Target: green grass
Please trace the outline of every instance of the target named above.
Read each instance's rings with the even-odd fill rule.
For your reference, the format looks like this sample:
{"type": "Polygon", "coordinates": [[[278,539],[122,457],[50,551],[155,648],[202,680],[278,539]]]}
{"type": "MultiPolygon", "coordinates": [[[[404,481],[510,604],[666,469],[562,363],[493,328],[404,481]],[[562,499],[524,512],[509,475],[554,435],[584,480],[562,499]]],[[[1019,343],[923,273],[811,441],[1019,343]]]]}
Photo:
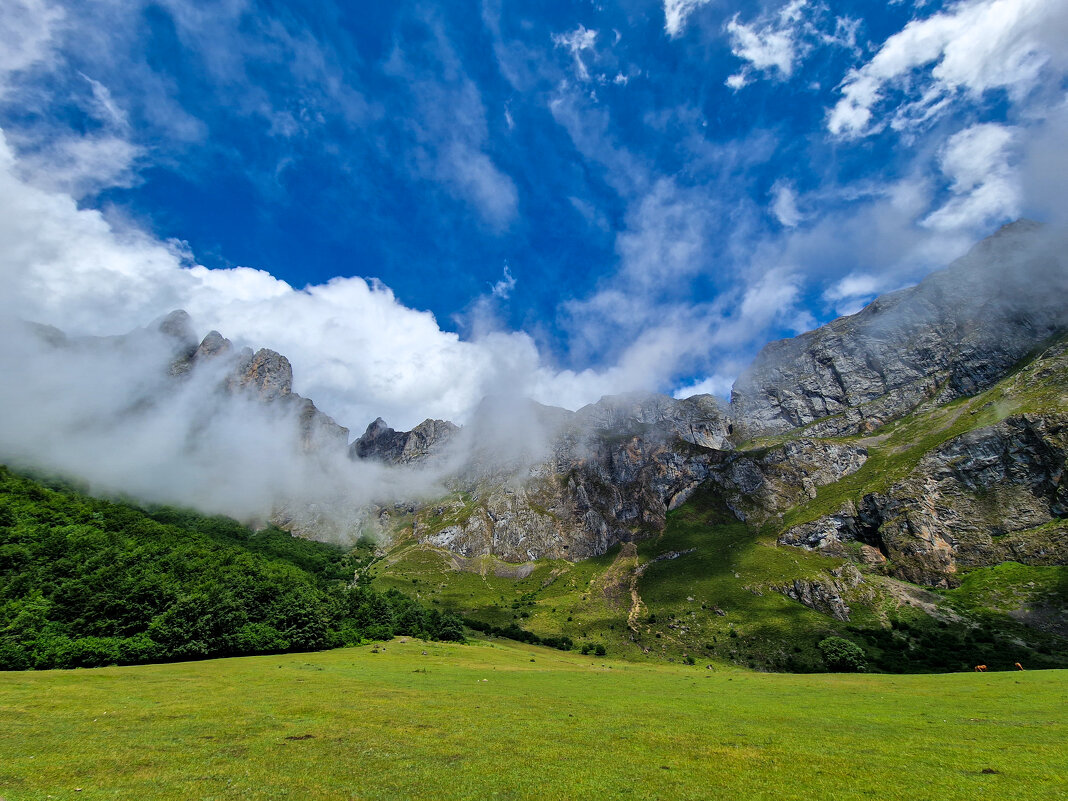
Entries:
{"type": "Polygon", "coordinates": [[[28,799],[319,798],[665,798],[938,800],[1064,798],[1068,780],[1068,673],[1056,671],[921,676],[777,675],[595,659],[502,642],[451,645],[392,641],[379,654],[367,647],[315,653],[122,668],[1,674],[0,684],[0,796],[9,801],[28,799]]]}
{"type": "Polygon", "coordinates": [[[815,650],[818,641],[839,628],[836,620],[806,607],[774,590],[795,580],[829,580],[826,570],[842,565],[842,561],[799,549],[779,547],[755,535],[750,527],[734,518],[711,490],[698,491],[686,505],[670,513],[663,536],[641,544],[639,554],[649,559],[670,552],[694,552],[651,563],[637,586],[649,614],[641,619],[644,645],[667,655],[672,646],[699,658],[724,658],[754,667],[806,670],[818,667],[815,650]]]}

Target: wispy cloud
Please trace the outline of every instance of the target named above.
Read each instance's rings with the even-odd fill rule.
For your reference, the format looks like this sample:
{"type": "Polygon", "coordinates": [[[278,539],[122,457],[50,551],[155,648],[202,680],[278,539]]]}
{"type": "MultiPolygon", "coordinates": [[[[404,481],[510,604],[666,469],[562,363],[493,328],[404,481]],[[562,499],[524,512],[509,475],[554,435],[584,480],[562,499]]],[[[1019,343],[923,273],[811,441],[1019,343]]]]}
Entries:
{"type": "Polygon", "coordinates": [[[1068,32],[1068,7],[1058,0],[968,0],[924,19],[914,20],[901,31],[889,37],[870,61],[849,73],[841,84],[841,98],[827,116],[827,127],[832,134],[843,137],[860,137],[880,130],[889,124],[898,129],[909,129],[943,113],[960,93],[976,96],[993,89],[1004,89],[1014,100],[1020,100],[1034,89],[1045,66],[1054,61],[1058,69],[1064,68],[1067,55],[1062,47],[1068,32]],[[887,96],[902,88],[910,99],[886,112],[887,96]]]}
{"type": "Polygon", "coordinates": [[[570,32],[553,35],[552,40],[555,45],[568,51],[573,60],[576,74],[581,81],[587,81],[591,78],[588,69],[583,59],[584,51],[593,50],[598,33],[596,30],[589,30],[580,24],[577,28],[570,32]]]}
{"type": "Polygon", "coordinates": [[[665,20],[664,29],[670,37],[679,36],[684,30],[689,17],[695,10],[712,2],[712,0],[663,0],[663,7],[665,20]]]}
{"type": "Polygon", "coordinates": [[[728,76],[724,83],[731,89],[740,90],[761,76],[782,80],[791,78],[800,62],[818,46],[832,46],[855,50],[860,21],[846,17],[830,19],[826,8],[822,3],[813,4],[806,0],[792,0],[775,12],[766,13],[749,23],[742,22],[738,13],[727,22],[725,29],[730,41],[732,54],[744,62],[741,70],[728,76]]]}

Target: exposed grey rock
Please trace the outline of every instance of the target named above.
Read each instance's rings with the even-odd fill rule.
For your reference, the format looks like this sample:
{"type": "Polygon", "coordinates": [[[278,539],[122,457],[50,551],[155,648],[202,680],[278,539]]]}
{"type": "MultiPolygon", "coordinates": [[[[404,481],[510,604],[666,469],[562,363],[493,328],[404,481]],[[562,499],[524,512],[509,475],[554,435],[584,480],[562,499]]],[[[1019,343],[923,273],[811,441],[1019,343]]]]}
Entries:
{"type": "Polygon", "coordinates": [[[1010,560],[1031,564],[1068,564],[1068,528],[1048,525],[1068,517],[1068,483],[1065,478],[1068,443],[1068,418],[1058,414],[1039,415],[1025,414],[958,436],[926,454],[908,477],[882,492],[865,494],[859,506],[850,501],[834,514],[790,529],[781,535],[778,542],[844,556],[843,542],[861,542],[886,556],[893,576],[931,586],[955,586],[959,569],[991,565],[1010,560]]]}
{"type": "Polygon", "coordinates": [[[805,439],[789,441],[780,446],[757,452],[736,452],[726,456],[721,464],[710,472],[710,477],[721,489],[728,506],[742,520],[758,524],[802,502],[815,497],[818,488],[835,482],[859,469],[867,461],[867,450],[861,445],[805,439]]]}
{"type": "Polygon", "coordinates": [[[232,382],[233,387],[254,391],[262,401],[270,401],[289,395],[292,391],[293,374],[291,365],[287,358],[270,349],[260,349],[246,361],[240,362],[233,373],[232,382]]]}
{"type": "Polygon", "coordinates": [[[156,325],[157,329],[165,335],[174,339],[185,349],[192,350],[196,348],[198,341],[192,323],[192,319],[186,311],[180,309],[171,312],[161,319],[156,325]]]}
{"type": "Polygon", "coordinates": [[[832,571],[826,580],[795,579],[790,585],[772,588],[814,610],[831,616],[843,622],[849,621],[851,610],[843,599],[844,594],[862,582],[862,577],[855,567],[846,565],[832,571]]]}
{"type": "Polygon", "coordinates": [[[200,343],[193,355],[194,361],[201,361],[215,358],[230,353],[233,349],[231,341],[223,337],[219,332],[211,330],[200,343]]]}
{"type": "Polygon", "coordinates": [[[917,286],[881,296],[858,313],[838,319],[814,331],[767,345],[736,383],[732,395],[731,413],[748,436],[772,433],[823,421],[812,433],[822,437],[871,430],[927,401],[942,403],[989,387],[1040,342],[1068,327],[1068,271],[1061,253],[1035,223],[1022,221],[1005,227],[942,272],[933,273],[917,286]]]}
{"type": "Polygon", "coordinates": [[[427,419],[408,432],[398,432],[388,426],[380,417],[368,426],[363,435],[352,444],[349,451],[350,458],[375,459],[393,464],[410,464],[423,462],[439,452],[448,444],[460,428],[448,421],[427,419]]]}
{"type": "Polygon", "coordinates": [[[816,489],[860,468],[867,452],[859,446],[817,442],[792,442],[755,454],[740,454],[705,447],[683,438],[691,431],[715,432],[729,445],[721,404],[697,402],[698,413],[687,418],[686,431],[680,430],[676,409],[687,404],[666,398],[649,400],[636,396],[625,399],[612,398],[576,413],[558,433],[548,458],[529,465],[523,476],[477,470],[460,473],[450,482],[460,498],[417,513],[414,534],[421,540],[466,556],[490,554],[509,561],[549,558],[581,559],[601,554],[614,545],[648,538],[663,530],[668,511],[686,501],[697,487],[710,480],[720,486],[734,511],[743,519],[762,520],[814,493],[816,489]]]}

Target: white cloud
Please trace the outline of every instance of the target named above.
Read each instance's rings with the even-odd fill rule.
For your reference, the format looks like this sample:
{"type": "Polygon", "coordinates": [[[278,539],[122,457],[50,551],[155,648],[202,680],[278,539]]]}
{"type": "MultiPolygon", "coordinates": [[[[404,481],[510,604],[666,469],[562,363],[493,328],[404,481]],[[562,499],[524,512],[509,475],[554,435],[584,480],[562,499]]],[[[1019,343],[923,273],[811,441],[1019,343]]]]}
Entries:
{"type": "Polygon", "coordinates": [[[504,268],[502,278],[493,285],[491,292],[493,296],[503,299],[509,298],[513,289],[515,288],[517,281],[511,272],[507,263],[504,268]]]}
{"type": "Polygon", "coordinates": [[[940,208],[925,218],[922,224],[937,230],[956,230],[981,231],[995,224],[1019,217],[1021,205],[1021,191],[1016,173],[1010,162],[1016,131],[1010,127],[992,123],[973,125],[953,135],[946,143],[941,153],[940,164],[943,174],[951,181],[950,190],[954,196],[940,208]]]}
{"type": "Polygon", "coordinates": [[[796,227],[802,220],[801,214],[797,207],[797,197],[795,192],[789,184],[778,180],[772,187],[773,200],[771,207],[772,212],[777,219],[784,227],[791,228],[796,227]]]}
{"type": "Polygon", "coordinates": [[[616,246],[625,275],[637,286],[663,285],[690,277],[706,268],[708,256],[709,223],[713,210],[713,203],[699,190],[681,187],[672,179],[660,178],[639,201],[628,215],[628,229],[619,235],[616,246]]]}
{"type": "MultiPolygon", "coordinates": [[[[73,334],[107,335],[126,332],[176,308],[187,309],[201,335],[214,328],[241,345],[272,348],[288,356],[294,364],[295,388],[343,424],[358,429],[381,414],[395,426],[410,427],[428,416],[462,421],[483,396],[502,389],[574,409],[607,393],[648,386],[649,369],[670,345],[670,337],[649,337],[636,346],[626,361],[602,370],[558,370],[544,360],[531,338],[523,333],[488,333],[470,342],[440,328],[432,314],[404,307],[381,283],[361,278],[336,278],[324,284],[297,289],[263,271],[249,268],[209,269],[196,264],[180,242],[161,242],[135,227],[120,226],[97,211],[80,208],[69,194],[28,183],[21,177],[17,158],[0,132],[0,269],[0,317],[16,317],[52,324],[73,334]]],[[[500,296],[515,280],[508,271],[493,289],[500,296]]]]}
{"type": "Polygon", "coordinates": [[[0,28],[0,96],[7,94],[10,89],[10,75],[30,68],[47,59],[51,53],[56,32],[65,15],[61,7],[46,0],[4,0],[2,11],[3,24],[0,28]]]}
{"type": "Polygon", "coordinates": [[[897,108],[891,118],[898,129],[918,124],[941,112],[958,91],[977,95],[992,89],[1004,89],[1017,101],[1029,93],[1037,83],[1044,65],[1052,59],[1062,67],[1066,53],[1063,44],[1068,36],[1068,6],[1061,0],[973,0],[962,2],[925,19],[911,21],[903,30],[887,39],[871,61],[850,72],[841,85],[842,97],[828,115],[827,126],[832,134],[853,138],[879,130],[889,121],[876,116],[888,88],[901,86],[915,98],[897,108]],[[924,81],[915,81],[915,70],[931,67],[924,81]]]}
{"type": "Polygon", "coordinates": [[[859,311],[879,293],[885,289],[885,281],[881,278],[870,274],[853,272],[849,274],[828,288],[823,294],[823,299],[832,305],[837,316],[851,315],[859,311]]]}
{"type": "Polygon", "coordinates": [[[728,23],[726,29],[730,37],[732,53],[756,69],[766,71],[774,69],[787,79],[792,74],[797,51],[795,26],[806,0],[796,0],[781,10],[775,22],[760,26],[740,23],[736,14],[728,23]]]}
{"type": "Polygon", "coordinates": [[[750,23],[740,22],[740,14],[735,14],[725,26],[730,42],[732,54],[744,62],[741,70],[729,76],[724,83],[731,89],[738,90],[753,82],[757,75],[782,80],[791,78],[800,62],[818,46],[834,46],[856,51],[856,40],[860,21],[846,17],[834,17],[832,30],[827,7],[821,3],[813,4],[806,0],[792,0],[775,12],[762,14],[750,23]]]}
{"type": "Polygon", "coordinates": [[[699,395],[711,395],[723,398],[728,398],[736,376],[725,377],[717,374],[711,377],[700,380],[679,388],[672,393],[676,399],[684,399],[699,395]]]}
{"type": "Polygon", "coordinates": [[[676,37],[682,33],[689,17],[695,10],[711,2],[713,0],[663,0],[663,4],[665,19],[665,30],[670,37],[676,37]]]}
{"type": "Polygon", "coordinates": [[[840,301],[846,299],[854,299],[860,297],[872,297],[880,290],[882,283],[880,279],[873,275],[860,273],[850,273],[825,291],[824,298],[830,301],[840,301]]]}
{"type": "Polygon", "coordinates": [[[129,186],[138,181],[134,167],[143,150],[120,136],[102,134],[82,137],[70,136],[55,140],[25,154],[20,162],[20,172],[30,181],[43,188],[65,192],[78,199],[107,187],[129,186]]]}
{"type": "Polygon", "coordinates": [[[552,39],[554,44],[567,50],[574,60],[576,72],[581,81],[587,81],[591,78],[582,56],[584,51],[593,49],[598,31],[586,29],[581,23],[574,31],[562,34],[553,34],[552,39]]]}
{"type": "Polygon", "coordinates": [[[708,394],[723,398],[728,398],[736,376],[716,374],[675,389],[673,396],[677,399],[683,399],[699,395],[708,394]]]}

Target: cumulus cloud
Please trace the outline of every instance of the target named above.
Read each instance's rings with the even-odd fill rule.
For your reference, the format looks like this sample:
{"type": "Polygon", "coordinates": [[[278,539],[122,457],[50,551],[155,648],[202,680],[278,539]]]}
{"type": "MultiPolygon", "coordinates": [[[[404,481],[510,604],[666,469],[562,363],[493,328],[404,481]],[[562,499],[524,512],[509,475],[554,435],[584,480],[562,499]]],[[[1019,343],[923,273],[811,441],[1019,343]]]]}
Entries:
{"type": "Polygon", "coordinates": [[[910,22],[904,29],[888,38],[870,61],[848,74],[840,86],[842,97],[828,115],[827,127],[834,136],[858,137],[880,130],[888,124],[900,129],[912,127],[942,113],[959,93],[978,95],[993,89],[1004,89],[1012,99],[1020,100],[1036,87],[1045,66],[1052,61],[1062,69],[1066,55],[1063,44],[1068,34],[1068,6],[1058,0],[973,0],[961,2],[927,18],[910,22]],[[911,99],[896,108],[889,119],[878,115],[888,94],[902,88],[911,99]]]}
{"type": "Polygon", "coordinates": [[[923,220],[923,224],[937,230],[980,230],[1019,217],[1021,204],[1021,190],[1016,172],[1010,161],[1016,132],[1012,127],[991,123],[973,125],[951,136],[943,147],[939,160],[942,172],[950,181],[951,199],[923,220]]]}
{"type": "MultiPolygon", "coordinates": [[[[358,429],[379,415],[405,429],[430,416],[462,422],[483,396],[504,386],[543,402],[576,408],[607,393],[633,388],[646,379],[639,363],[601,370],[561,371],[546,362],[527,333],[488,333],[471,342],[441,328],[432,314],[403,306],[384,284],[361,278],[336,278],[324,284],[295,288],[261,270],[244,267],[211,270],[198,264],[180,242],[161,242],[136,227],[121,224],[92,209],[80,209],[70,194],[29,183],[20,176],[16,154],[0,136],[0,239],[6,243],[0,258],[0,314],[56,325],[73,334],[112,335],[126,332],[177,307],[189,311],[200,334],[215,328],[242,345],[271,348],[288,356],[295,365],[295,388],[345,425],[358,429]]],[[[507,291],[513,279],[508,271],[496,287],[499,295],[507,291]]]]}

